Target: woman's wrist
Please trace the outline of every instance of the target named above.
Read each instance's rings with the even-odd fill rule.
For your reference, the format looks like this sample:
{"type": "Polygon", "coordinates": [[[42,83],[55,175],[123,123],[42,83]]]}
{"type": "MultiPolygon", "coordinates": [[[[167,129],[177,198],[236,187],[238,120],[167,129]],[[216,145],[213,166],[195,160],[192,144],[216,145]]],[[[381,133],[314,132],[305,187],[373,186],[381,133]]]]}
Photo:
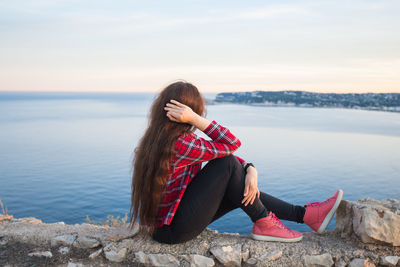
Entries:
{"type": "Polygon", "coordinates": [[[247,170],[250,166],[254,167],[255,166],[251,163],[247,163],[244,168],[246,170],[247,172],[247,170]]]}
{"type": "Polygon", "coordinates": [[[257,171],[253,164],[252,163],[248,163],[245,167],[246,174],[247,173],[257,173],[257,171]]]}
{"type": "Polygon", "coordinates": [[[211,122],[205,118],[201,116],[196,113],[193,114],[195,114],[190,122],[190,124],[194,126],[200,130],[203,131],[208,127],[211,122]]]}

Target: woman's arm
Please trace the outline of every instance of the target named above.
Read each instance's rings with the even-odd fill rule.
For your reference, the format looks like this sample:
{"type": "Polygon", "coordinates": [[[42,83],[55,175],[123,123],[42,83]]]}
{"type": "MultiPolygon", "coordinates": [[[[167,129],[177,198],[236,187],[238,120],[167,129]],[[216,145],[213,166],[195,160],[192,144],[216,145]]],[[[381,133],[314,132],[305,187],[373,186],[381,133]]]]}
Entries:
{"type": "MultiPolygon", "coordinates": [[[[178,150],[178,156],[177,165],[187,165],[213,159],[213,158],[222,157],[231,154],[241,145],[240,141],[225,128],[219,125],[215,121],[211,122],[191,110],[191,108],[174,100],[171,100],[172,103],[167,103],[165,110],[167,110],[167,115],[170,120],[177,122],[188,123],[194,126],[204,132],[214,140],[212,141],[208,141],[202,138],[190,139],[183,139],[180,147],[178,150]]],[[[247,168],[245,180],[244,196],[242,202],[246,207],[248,204],[252,205],[256,197],[259,197],[260,193],[257,186],[257,178],[258,174],[256,169],[252,166],[247,168]]],[[[246,166],[247,162],[239,157],[235,156],[244,167],[246,166]]]]}
{"type": "MultiPolygon", "coordinates": [[[[210,160],[215,158],[222,157],[232,154],[241,144],[239,139],[238,139],[226,128],[213,121],[210,123],[208,119],[203,118],[191,110],[191,108],[172,99],[170,104],[168,102],[165,108],[167,117],[171,120],[180,123],[188,123],[196,127],[201,130],[212,139],[210,141],[195,135],[189,135],[184,137],[180,137],[177,141],[176,146],[177,155],[176,166],[181,166],[188,165],[210,160]]],[[[238,158],[242,165],[244,161],[238,158]]]]}

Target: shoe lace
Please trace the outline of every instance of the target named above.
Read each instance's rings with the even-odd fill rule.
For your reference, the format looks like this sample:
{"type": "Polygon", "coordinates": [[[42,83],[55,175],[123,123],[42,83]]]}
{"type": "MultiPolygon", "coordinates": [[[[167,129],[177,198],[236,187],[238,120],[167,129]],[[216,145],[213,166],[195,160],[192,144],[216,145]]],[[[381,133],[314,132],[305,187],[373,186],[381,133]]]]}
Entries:
{"type": "Polygon", "coordinates": [[[307,206],[314,207],[323,205],[327,203],[332,199],[330,198],[328,198],[328,199],[322,202],[311,202],[313,203],[307,202],[307,206]]]}
{"type": "Polygon", "coordinates": [[[274,213],[270,212],[270,214],[271,218],[276,225],[281,228],[289,231],[291,230],[283,224],[275,215],[274,213]]]}
{"type": "Polygon", "coordinates": [[[318,206],[322,203],[320,202],[311,202],[313,203],[307,202],[307,206],[314,207],[318,206]]]}

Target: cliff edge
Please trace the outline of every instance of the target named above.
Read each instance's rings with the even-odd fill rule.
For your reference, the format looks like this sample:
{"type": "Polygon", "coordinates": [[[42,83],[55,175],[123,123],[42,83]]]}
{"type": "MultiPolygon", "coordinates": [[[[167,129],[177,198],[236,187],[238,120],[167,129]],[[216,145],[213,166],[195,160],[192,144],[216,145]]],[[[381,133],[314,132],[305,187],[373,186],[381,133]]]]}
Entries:
{"type": "Polygon", "coordinates": [[[223,233],[207,229],[194,239],[185,243],[173,245],[160,244],[143,235],[137,234],[137,229],[130,231],[125,227],[108,227],[86,224],[67,225],[62,222],[47,224],[36,218],[7,219],[0,222],[0,266],[162,266],[375,266],[399,266],[400,246],[400,202],[394,199],[376,200],[369,198],[352,202],[343,200],[337,212],[337,229],[320,234],[311,232],[305,233],[302,241],[295,243],[266,242],[253,240],[246,235],[223,233]]]}

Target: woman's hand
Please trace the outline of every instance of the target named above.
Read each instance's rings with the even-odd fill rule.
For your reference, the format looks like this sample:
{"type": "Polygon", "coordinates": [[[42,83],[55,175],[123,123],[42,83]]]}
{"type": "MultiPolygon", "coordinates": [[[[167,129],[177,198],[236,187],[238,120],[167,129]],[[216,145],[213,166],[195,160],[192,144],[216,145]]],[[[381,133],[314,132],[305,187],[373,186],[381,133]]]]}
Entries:
{"type": "Polygon", "coordinates": [[[163,109],[167,111],[167,116],[170,120],[181,123],[187,123],[191,124],[195,117],[198,116],[191,108],[175,100],[170,100],[171,103],[167,103],[165,108],[163,109]]]}
{"type": "Polygon", "coordinates": [[[202,131],[204,131],[210,123],[210,121],[202,117],[193,111],[190,107],[172,99],[172,100],[169,101],[172,103],[167,103],[163,110],[167,110],[166,116],[172,121],[180,123],[186,123],[190,124],[194,126],[202,131]]]}
{"type": "Polygon", "coordinates": [[[248,204],[252,205],[253,204],[255,199],[260,196],[260,192],[257,186],[257,176],[258,174],[256,168],[252,166],[248,166],[246,175],[245,179],[245,182],[244,197],[242,201],[242,205],[244,202],[244,206],[247,206],[248,204]]]}

